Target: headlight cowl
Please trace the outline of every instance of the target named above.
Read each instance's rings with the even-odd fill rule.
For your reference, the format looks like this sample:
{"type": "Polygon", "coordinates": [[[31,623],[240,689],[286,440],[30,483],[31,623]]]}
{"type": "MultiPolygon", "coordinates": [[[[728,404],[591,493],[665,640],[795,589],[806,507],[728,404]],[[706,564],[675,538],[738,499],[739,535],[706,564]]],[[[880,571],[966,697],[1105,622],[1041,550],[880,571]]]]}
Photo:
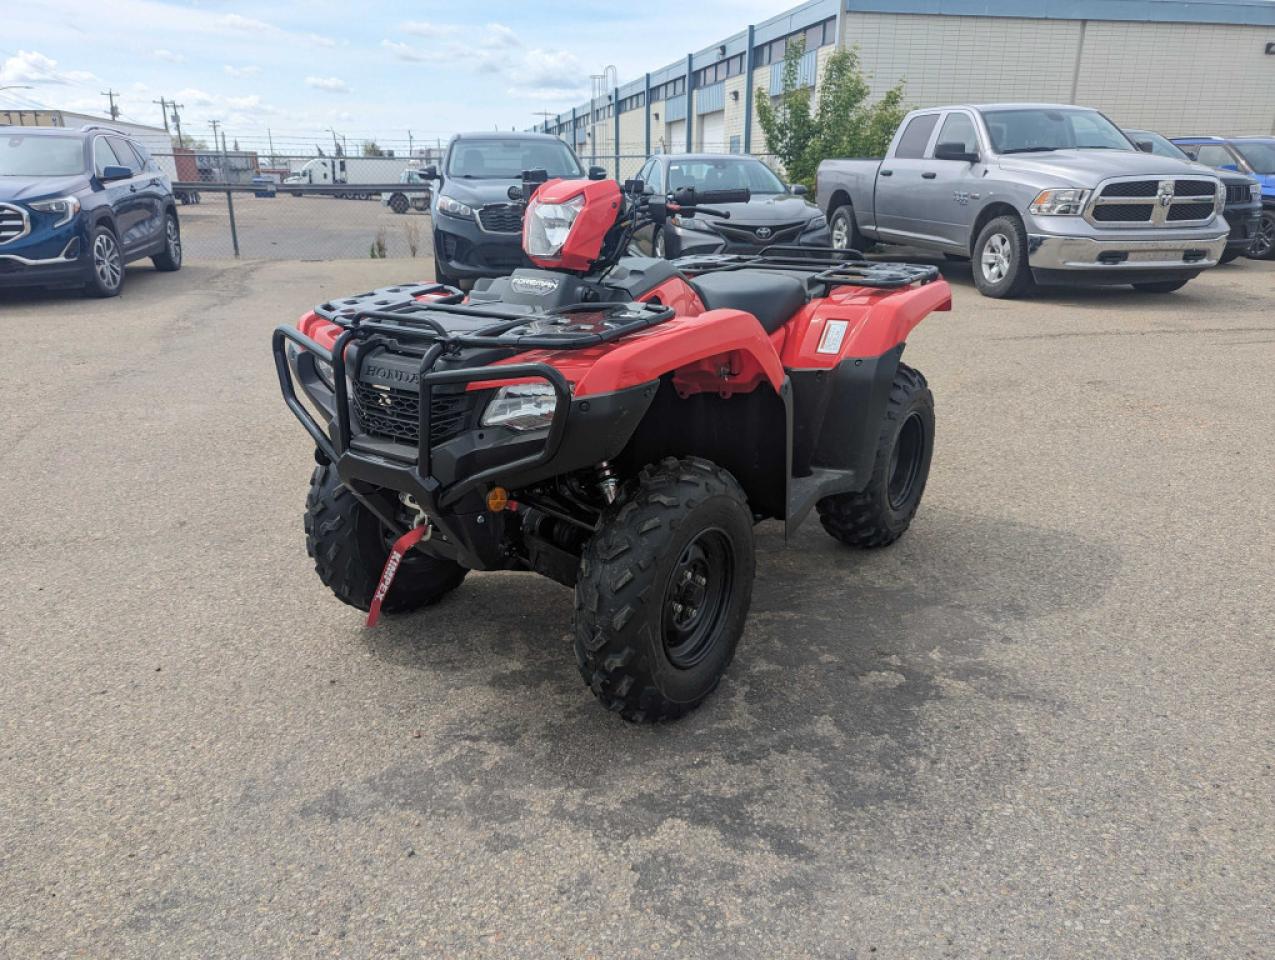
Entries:
{"type": "Polygon", "coordinates": [[[1030,212],[1035,215],[1057,216],[1064,215],[1081,215],[1089,194],[1088,190],[1076,188],[1044,189],[1034,198],[1029,207],[1030,212]]]}
{"type": "Polygon", "coordinates": [[[552,423],[557,404],[557,394],[552,386],[541,381],[507,386],[500,388],[487,406],[480,423],[485,427],[505,427],[520,431],[528,431],[546,428],[552,423]]]}
{"type": "Polygon", "coordinates": [[[559,203],[541,202],[533,198],[526,215],[526,252],[530,257],[553,258],[560,254],[569,236],[571,229],[585,204],[585,195],[581,194],[567,201],[559,203]]]}

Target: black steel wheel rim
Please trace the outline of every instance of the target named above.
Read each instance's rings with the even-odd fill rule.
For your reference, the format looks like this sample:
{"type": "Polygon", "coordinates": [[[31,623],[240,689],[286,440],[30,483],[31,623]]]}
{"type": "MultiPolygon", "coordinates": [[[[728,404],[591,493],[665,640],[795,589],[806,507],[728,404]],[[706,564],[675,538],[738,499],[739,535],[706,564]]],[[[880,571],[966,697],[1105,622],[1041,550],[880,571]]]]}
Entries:
{"type": "Polygon", "coordinates": [[[1275,218],[1264,216],[1259,223],[1255,240],[1250,248],[1250,254],[1257,256],[1264,256],[1275,243],[1275,218]]]}
{"type": "Polygon", "coordinates": [[[888,487],[888,496],[891,509],[898,510],[905,506],[912,497],[920,479],[925,447],[925,425],[919,414],[913,411],[905,420],[896,438],[892,453],[888,487]]]}
{"type": "Polygon", "coordinates": [[[718,642],[734,590],[735,554],[730,538],[719,528],[708,528],[698,533],[682,550],[666,584],[663,608],[663,638],[665,654],[672,665],[680,669],[690,669],[702,662],[718,642]]]}

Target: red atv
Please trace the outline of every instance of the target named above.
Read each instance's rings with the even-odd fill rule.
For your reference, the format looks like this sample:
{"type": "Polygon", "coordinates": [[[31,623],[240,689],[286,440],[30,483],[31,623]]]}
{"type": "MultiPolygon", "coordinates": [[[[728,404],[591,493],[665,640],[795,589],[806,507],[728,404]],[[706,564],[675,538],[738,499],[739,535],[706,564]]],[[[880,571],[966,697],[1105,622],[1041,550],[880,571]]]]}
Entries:
{"type": "Polygon", "coordinates": [[[530,174],[510,198],[525,205],[523,250],[536,266],[478,285],[470,295],[433,283],[402,285],[324,304],[274,334],[273,348],[284,399],[317,444],[306,514],[307,547],[322,581],[343,601],[362,610],[404,612],[432,604],[457,587],[470,570],[530,570],[575,588],[575,649],[583,678],[604,705],[634,722],[676,718],[694,708],[715,688],[734,654],[749,608],[754,572],[754,523],[774,517],[793,530],[814,506],[829,534],[856,548],[887,546],[907,529],[919,505],[930,465],[935,429],[931,394],[921,374],[899,362],[907,335],[930,311],[950,309],[950,289],[932,266],[868,262],[852,251],[772,246],[755,255],[720,254],[669,261],[625,256],[635,229],[672,216],[725,215],[707,206],[748,201],[747,190],[652,197],[640,181],[543,180],[530,174]]]}

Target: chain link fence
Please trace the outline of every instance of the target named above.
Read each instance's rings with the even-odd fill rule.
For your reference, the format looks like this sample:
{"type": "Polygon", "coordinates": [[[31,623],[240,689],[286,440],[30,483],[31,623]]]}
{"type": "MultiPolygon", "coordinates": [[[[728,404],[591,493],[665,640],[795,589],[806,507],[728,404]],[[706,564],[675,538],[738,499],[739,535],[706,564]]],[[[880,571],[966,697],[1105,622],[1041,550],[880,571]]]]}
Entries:
{"type": "MultiPolygon", "coordinates": [[[[259,154],[251,151],[183,151],[154,157],[171,181],[180,206],[184,253],[188,260],[232,258],[298,260],[433,258],[433,235],[430,205],[435,182],[422,179],[419,170],[437,158],[334,157],[259,154]]],[[[609,176],[622,180],[635,178],[648,157],[644,153],[582,159],[583,163],[602,167],[609,176]]],[[[760,156],[761,160],[781,172],[774,157],[760,156]]]]}

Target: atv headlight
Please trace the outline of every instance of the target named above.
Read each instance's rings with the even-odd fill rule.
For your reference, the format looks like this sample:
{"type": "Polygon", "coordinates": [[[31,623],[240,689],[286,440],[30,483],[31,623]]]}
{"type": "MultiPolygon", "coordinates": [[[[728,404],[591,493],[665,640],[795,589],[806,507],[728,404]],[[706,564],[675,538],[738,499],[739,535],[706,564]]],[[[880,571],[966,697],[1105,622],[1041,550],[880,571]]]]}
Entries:
{"type": "Polygon", "coordinates": [[[30,204],[31,209],[44,213],[54,213],[58,218],[52,227],[59,227],[70,221],[80,211],[80,202],[74,196],[65,196],[38,201],[30,204]]]}
{"type": "Polygon", "coordinates": [[[550,426],[556,409],[557,397],[554,388],[547,383],[534,382],[501,387],[488,405],[481,420],[481,425],[487,427],[501,426],[521,431],[541,429],[550,426]]]}
{"type": "Polygon", "coordinates": [[[1040,192],[1028,207],[1031,213],[1037,215],[1080,215],[1083,211],[1084,206],[1089,194],[1089,190],[1068,188],[1070,189],[1047,189],[1040,192]]]}
{"type": "Polygon", "coordinates": [[[532,200],[527,212],[526,253],[534,257],[551,258],[560,254],[575,221],[585,204],[585,198],[582,194],[562,203],[549,203],[532,200]]]}
{"type": "Polygon", "coordinates": [[[331,390],[335,391],[335,383],[333,367],[330,363],[317,355],[313,355],[313,359],[316,372],[320,380],[331,390]]]}
{"type": "Polygon", "coordinates": [[[438,202],[438,209],[443,213],[453,217],[464,219],[474,219],[474,210],[469,206],[450,197],[442,196],[438,202]]]}

